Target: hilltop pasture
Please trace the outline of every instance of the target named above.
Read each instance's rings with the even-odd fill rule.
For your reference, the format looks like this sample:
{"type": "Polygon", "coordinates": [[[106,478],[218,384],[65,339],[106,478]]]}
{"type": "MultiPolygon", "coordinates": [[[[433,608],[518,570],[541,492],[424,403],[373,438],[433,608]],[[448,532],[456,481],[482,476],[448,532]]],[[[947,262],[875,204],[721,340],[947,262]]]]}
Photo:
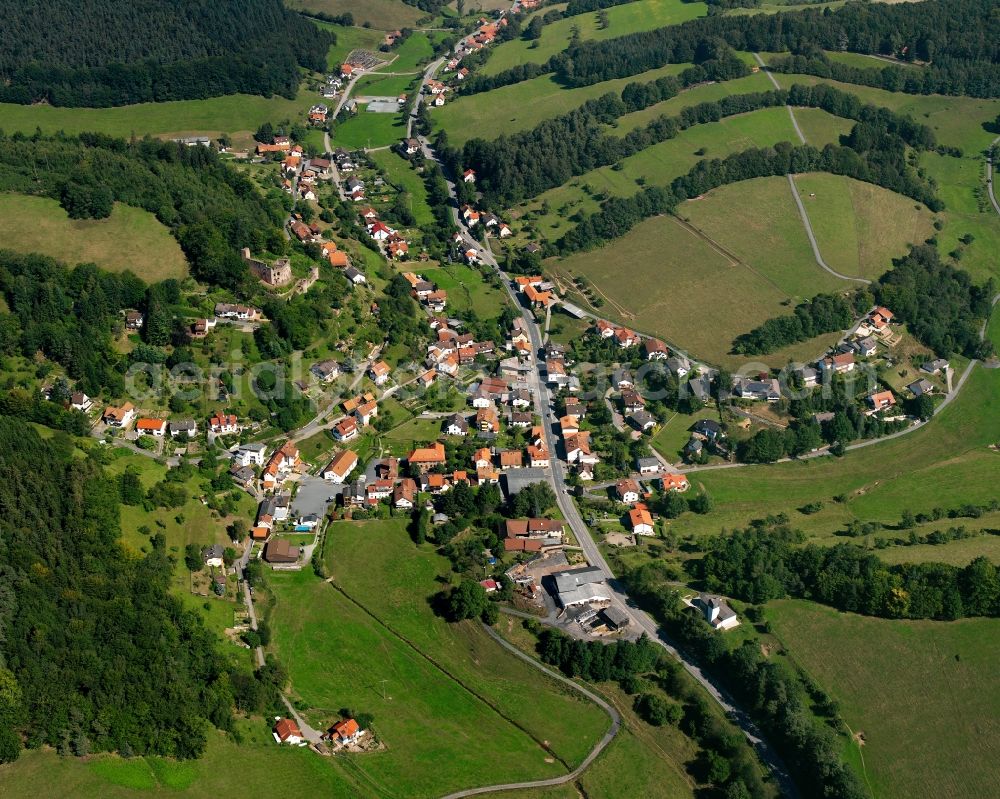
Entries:
{"type": "MultiPolygon", "coordinates": [[[[603,40],[683,22],[705,15],[708,7],[702,2],[685,3],[680,0],[637,0],[607,9],[608,27],[602,26],[595,11],[565,18],[544,26],[540,39],[531,42],[518,38],[495,47],[482,71],[486,75],[493,75],[523,63],[542,63],[566,48],[575,35],[584,40],[603,40]]],[[[544,15],[548,7],[540,12],[544,15]]]]}

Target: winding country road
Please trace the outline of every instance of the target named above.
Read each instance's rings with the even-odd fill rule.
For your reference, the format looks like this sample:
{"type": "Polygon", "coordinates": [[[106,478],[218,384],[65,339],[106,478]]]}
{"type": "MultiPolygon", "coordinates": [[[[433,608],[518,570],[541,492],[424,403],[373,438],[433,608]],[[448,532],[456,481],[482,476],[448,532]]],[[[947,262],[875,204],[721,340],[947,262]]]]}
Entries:
{"type": "MultiPolygon", "coordinates": [[[[864,284],[871,284],[871,280],[844,275],[832,269],[823,259],[807,213],[799,194],[792,175],[787,175],[793,198],[798,209],[817,264],[824,270],[835,277],[845,280],[858,282],[864,284]]],[[[781,87],[758,53],[753,53],[753,57],[776,89],[780,91],[781,87]]],[[[806,140],[795,116],[792,106],[786,105],[794,129],[801,143],[805,144],[806,140]]]]}
{"type": "Polygon", "coordinates": [[[822,256],[807,213],[800,196],[792,174],[788,174],[787,177],[793,197],[799,212],[817,264],[824,270],[837,278],[849,281],[853,281],[868,285],[873,282],[868,279],[849,276],[839,273],[827,265],[822,256]]]}
{"type": "Polygon", "coordinates": [[[1000,204],[997,200],[995,195],[993,177],[993,150],[1000,142],[1000,136],[999,136],[991,142],[986,161],[986,170],[987,190],[990,201],[995,211],[1000,215],[1000,204]]]}
{"type": "Polygon", "coordinates": [[[548,676],[581,694],[599,706],[611,719],[611,726],[587,756],[577,767],[567,774],[559,777],[540,780],[485,786],[453,792],[442,799],[457,799],[501,791],[534,789],[561,785],[575,781],[613,740],[621,729],[621,717],[616,709],[602,698],[582,685],[543,665],[514,646],[487,625],[482,624],[484,631],[502,647],[517,657],[548,676]]]}

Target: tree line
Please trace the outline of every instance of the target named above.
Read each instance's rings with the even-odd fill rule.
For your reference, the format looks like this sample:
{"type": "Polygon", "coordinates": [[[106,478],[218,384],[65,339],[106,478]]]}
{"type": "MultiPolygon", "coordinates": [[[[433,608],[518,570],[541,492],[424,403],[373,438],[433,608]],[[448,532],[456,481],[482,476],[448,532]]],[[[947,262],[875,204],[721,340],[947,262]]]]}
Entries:
{"type": "MultiPolygon", "coordinates": [[[[685,88],[711,80],[727,80],[749,74],[749,68],[741,61],[731,56],[723,59],[714,59],[687,69],[678,76],[667,76],[651,82],[630,84],[619,94],[611,92],[587,102],[571,112],[542,122],[529,130],[488,141],[478,138],[468,141],[460,152],[446,152],[447,163],[454,168],[463,165],[477,170],[477,186],[489,203],[506,206],[537,195],[549,188],[563,184],[571,177],[617,161],[657,142],[674,136],[684,127],[696,123],[699,114],[686,108],[684,117],[661,117],[623,137],[608,134],[605,127],[624,115],[674,97],[685,88]]],[[[739,104],[749,102],[739,95],[728,99],[739,104]]]]}
{"type": "Polygon", "coordinates": [[[753,521],[748,528],[712,539],[703,559],[692,563],[696,574],[709,590],[717,591],[756,603],[787,596],[808,599],[848,612],[890,618],[951,620],[964,617],[1000,615],[1000,579],[995,566],[985,557],[978,557],[965,567],[936,563],[907,563],[890,565],[856,545],[847,543],[826,547],[811,545],[801,546],[806,537],[777,518],[753,521]]]}
{"type": "Polygon", "coordinates": [[[287,245],[283,236],[284,196],[277,191],[265,198],[248,178],[225,164],[214,150],[147,138],[129,142],[99,134],[28,136],[18,133],[8,136],[0,132],[0,189],[50,197],[59,200],[71,218],[103,218],[109,215],[115,201],[147,210],[171,230],[185,252],[195,279],[247,294],[254,284],[237,251],[248,246],[253,252],[284,252],[287,245]]]}
{"type": "Polygon", "coordinates": [[[675,589],[665,588],[663,565],[655,562],[630,570],[624,577],[630,594],[652,608],[675,643],[696,658],[702,667],[731,693],[761,727],[768,740],[783,758],[791,776],[803,796],[821,796],[830,799],[865,799],[868,794],[853,771],[841,759],[842,742],[823,720],[836,721],[836,708],[829,700],[817,702],[805,689],[799,677],[785,664],[765,658],[758,640],[751,638],[731,650],[721,633],[712,630],[699,613],[683,606],[675,589]]]}
{"type": "Polygon", "coordinates": [[[618,137],[605,128],[623,115],[674,97],[685,88],[708,80],[729,80],[747,73],[746,65],[734,57],[712,60],[684,71],[679,77],[667,76],[651,82],[627,84],[620,96],[612,92],[590,101],[567,114],[542,122],[533,129],[490,141],[476,138],[467,142],[460,153],[449,150],[444,157],[452,170],[471,166],[477,173],[477,185],[487,205],[509,206],[543,192],[598,167],[610,165],[654,145],[673,138],[690,127],[757,110],[784,105],[818,108],[838,116],[860,122],[847,144],[859,152],[869,153],[877,144],[892,155],[892,168],[901,168],[902,146],[888,149],[879,137],[885,134],[917,150],[931,149],[936,145],[933,130],[893,111],[862,102],[857,96],[826,85],[810,86],[794,85],[789,89],[733,95],[687,107],[674,116],[660,115],[645,125],[618,137]],[[559,152],[560,158],[551,158],[553,152],[559,152]]]}
{"type": "Polygon", "coordinates": [[[732,349],[733,353],[749,355],[766,354],[794,343],[807,340],[817,335],[845,329],[849,327],[854,318],[853,302],[841,295],[820,294],[796,306],[792,314],[769,319],[753,330],[736,338],[732,349]]]}
{"type": "Polygon", "coordinates": [[[983,98],[997,97],[1000,86],[1000,65],[982,60],[938,59],[932,64],[915,69],[911,66],[888,65],[865,67],[854,66],[830,60],[822,50],[808,53],[796,53],[769,61],[769,67],[776,72],[813,75],[843,82],[874,87],[890,91],[921,95],[934,94],[959,95],[983,98]]]}
{"type": "Polygon", "coordinates": [[[603,203],[600,210],[586,217],[557,241],[554,248],[561,255],[595,248],[625,234],[641,221],[654,215],[672,213],[681,202],[697,197],[719,186],[754,178],[817,171],[846,176],[878,185],[909,197],[937,212],[944,207],[931,188],[905,163],[905,150],[899,137],[885,136],[871,140],[869,152],[862,154],[848,146],[828,144],[821,150],[809,145],[795,146],[785,141],[768,148],[752,148],[721,159],[706,159],[699,162],[685,174],[674,179],[669,186],[650,186],[626,198],[612,197],[603,203]]]}
{"type": "Polygon", "coordinates": [[[279,0],[224,0],[212,3],[190,0],[138,6],[127,0],[28,0],[8,7],[0,34],[0,102],[28,104],[43,101],[53,105],[102,107],[157,101],[203,98],[235,93],[295,96],[300,83],[299,68],[325,70],[326,53],[334,37],[283,6],[279,0]]]}
{"type": "MultiPolygon", "coordinates": [[[[547,65],[561,82],[576,87],[637,74],[668,64],[693,61],[699,43],[715,37],[740,51],[788,52],[798,49],[803,42],[830,51],[847,51],[896,57],[906,60],[1000,63],[1000,24],[992,0],[933,0],[916,6],[851,3],[835,11],[812,9],[775,15],[757,15],[746,17],[710,16],[674,26],[634,33],[604,41],[573,41],[565,51],[551,58],[547,65]]],[[[1000,95],[1000,84],[991,84],[989,97],[1000,95]]]]}

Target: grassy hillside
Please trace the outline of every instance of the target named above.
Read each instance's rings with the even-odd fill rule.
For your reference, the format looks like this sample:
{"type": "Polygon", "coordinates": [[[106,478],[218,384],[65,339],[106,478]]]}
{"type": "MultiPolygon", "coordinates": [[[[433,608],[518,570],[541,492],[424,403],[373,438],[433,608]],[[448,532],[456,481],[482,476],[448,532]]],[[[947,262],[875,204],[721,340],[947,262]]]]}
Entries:
{"type": "Polygon", "coordinates": [[[216,799],[233,794],[234,779],[239,781],[239,795],[251,799],[273,799],[276,784],[288,791],[303,795],[364,796],[370,788],[361,775],[349,774],[340,763],[317,756],[307,749],[276,746],[264,721],[241,725],[242,743],[238,745],[222,733],[211,732],[205,755],[197,761],[179,762],[153,758],[124,759],[114,756],[97,756],[85,760],[60,756],[50,750],[26,751],[16,763],[0,767],[0,789],[8,796],[72,796],[76,799],[134,799],[138,797],[174,797],[180,799],[216,799]]]}
{"type": "Polygon", "coordinates": [[[575,225],[574,215],[595,213],[607,196],[631,197],[643,185],[662,185],[685,173],[703,158],[718,158],[753,147],[764,147],[782,141],[790,141],[796,136],[785,108],[769,108],[754,112],[727,118],[713,124],[694,126],[673,138],[650,147],[622,160],[617,164],[593,170],[539,196],[518,209],[529,217],[532,236],[555,240],[575,225]]]}
{"type": "Polygon", "coordinates": [[[371,711],[388,750],[372,756],[352,758],[352,767],[368,774],[382,790],[405,796],[437,796],[446,791],[483,783],[485,773],[497,778],[524,779],[558,775],[583,757],[608,725],[603,712],[571,694],[504,653],[473,624],[451,626],[432,614],[428,600],[441,586],[436,576],[449,573],[449,565],[429,548],[415,549],[405,529],[406,520],[336,524],[329,530],[326,555],[334,586],[306,572],[273,576],[275,648],[289,669],[294,692],[309,709],[306,713],[315,724],[329,720],[344,705],[371,711]],[[538,742],[547,740],[548,752],[538,742]]]}
{"type": "Polygon", "coordinates": [[[700,2],[683,3],[679,0],[638,0],[607,9],[608,26],[602,28],[596,12],[577,15],[563,19],[543,27],[541,37],[533,43],[519,38],[499,45],[491,55],[482,72],[487,75],[495,74],[522,63],[542,63],[568,46],[575,31],[583,40],[602,40],[679,23],[705,15],[707,6],[700,2]]]}
{"type": "Polygon", "coordinates": [[[72,220],[55,199],[14,194],[0,194],[0,247],[23,252],[39,252],[70,264],[92,262],[109,271],[131,270],[148,282],[156,282],[168,278],[183,278],[187,273],[187,263],[182,251],[168,229],[149,212],[117,203],[110,217],[102,220],[72,220]]]}
{"type": "Polygon", "coordinates": [[[862,768],[875,799],[933,796],[951,799],[992,794],[1000,774],[997,763],[1000,752],[1000,694],[995,689],[995,665],[1000,653],[1000,619],[966,619],[954,622],[894,621],[845,614],[806,602],[789,600],[771,603],[766,612],[776,634],[791,656],[839,703],[842,716],[863,745],[853,759],[862,768]]]}
{"type": "Polygon", "coordinates": [[[176,136],[228,133],[235,135],[243,133],[245,138],[263,122],[300,118],[315,101],[315,95],[301,91],[294,101],[278,96],[268,98],[246,95],[235,95],[199,100],[188,100],[159,103],[148,103],[110,108],[64,108],[0,104],[0,117],[3,129],[9,133],[19,131],[30,134],[40,127],[44,133],[53,133],[61,130],[71,134],[93,131],[126,138],[133,135],[176,136]]]}
{"type": "MultiPolygon", "coordinates": [[[[743,359],[728,354],[733,339],[769,317],[786,311],[786,303],[810,296],[819,291],[837,289],[841,283],[816,266],[785,179],[768,178],[727,186],[680,207],[680,217],[691,220],[688,226],[672,217],[650,218],[607,247],[550,263],[557,276],[584,275],[609,301],[600,312],[668,340],[713,363],[736,367],[743,359]],[[623,263],[630,279],[622,281],[623,263]]],[[[790,358],[816,357],[834,335],[775,353],[765,359],[781,366],[790,358]]]]}
{"type": "MultiPolygon", "coordinates": [[[[323,29],[331,31],[336,35],[336,42],[328,49],[327,60],[328,69],[338,69],[352,50],[359,49],[377,51],[379,46],[384,39],[384,32],[373,28],[367,28],[356,26],[351,27],[334,25],[316,20],[313,22],[323,29]]],[[[363,20],[358,19],[357,22],[359,26],[363,20]]]]}
{"type": "Polygon", "coordinates": [[[369,27],[379,30],[390,30],[414,26],[418,19],[425,18],[427,14],[414,6],[403,3],[402,0],[365,0],[361,3],[356,0],[284,0],[288,7],[305,13],[320,12],[336,16],[349,12],[353,15],[355,24],[359,26],[368,23],[369,27]]]}
{"type": "MultiPolygon", "coordinates": [[[[695,473],[691,482],[708,490],[717,504],[711,514],[703,517],[685,516],[671,524],[678,533],[718,534],[719,529],[745,525],[749,520],[785,511],[794,525],[804,530],[812,540],[835,543],[849,520],[858,519],[897,523],[903,511],[928,512],[937,506],[950,509],[965,502],[986,503],[995,497],[995,485],[1000,455],[989,446],[1000,440],[1000,371],[976,367],[957,399],[930,424],[900,438],[847,453],[843,458],[828,457],[800,462],[695,473]],[[824,503],[820,512],[804,516],[798,509],[811,502],[824,503]]],[[[935,547],[929,559],[937,559],[935,547]]]]}
{"type": "Polygon", "coordinates": [[[796,184],[824,259],[834,270],[848,275],[875,279],[891,267],[891,260],[904,254],[911,245],[921,243],[933,234],[931,211],[909,199],[877,186],[841,176],[825,174],[796,175],[796,184]]]}
{"type": "Polygon", "coordinates": [[[628,79],[613,80],[575,89],[567,89],[557,82],[551,74],[494,90],[451,100],[444,107],[431,109],[431,117],[436,128],[443,128],[448,132],[450,146],[459,146],[469,139],[477,137],[493,139],[501,132],[508,134],[533,127],[540,121],[575,109],[588,100],[611,91],[619,91],[631,81],[650,81],[664,75],[680,73],[688,64],[671,64],[628,79]]]}

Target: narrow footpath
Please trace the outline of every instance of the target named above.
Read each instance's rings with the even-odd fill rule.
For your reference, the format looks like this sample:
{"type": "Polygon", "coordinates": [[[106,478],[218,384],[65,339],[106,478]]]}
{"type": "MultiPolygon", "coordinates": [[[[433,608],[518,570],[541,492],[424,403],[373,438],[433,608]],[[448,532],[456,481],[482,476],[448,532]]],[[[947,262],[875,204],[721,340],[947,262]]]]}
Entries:
{"type": "Polygon", "coordinates": [[[553,679],[581,694],[601,708],[611,719],[611,726],[587,756],[577,767],[567,774],[559,777],[541,780],[515,783],[507,783],[461,790],[447,795],[442,799],[460,799],[467,797],[502,791],[534,789],[562,785],[576,781],[580,776],[612,741],[621,729],[621,717],[617,710],[602,698],[582,685],[543,665],[514,646],[487,625],[482,624],[484,631],[502,647],[512,654],[553,679]]]}

